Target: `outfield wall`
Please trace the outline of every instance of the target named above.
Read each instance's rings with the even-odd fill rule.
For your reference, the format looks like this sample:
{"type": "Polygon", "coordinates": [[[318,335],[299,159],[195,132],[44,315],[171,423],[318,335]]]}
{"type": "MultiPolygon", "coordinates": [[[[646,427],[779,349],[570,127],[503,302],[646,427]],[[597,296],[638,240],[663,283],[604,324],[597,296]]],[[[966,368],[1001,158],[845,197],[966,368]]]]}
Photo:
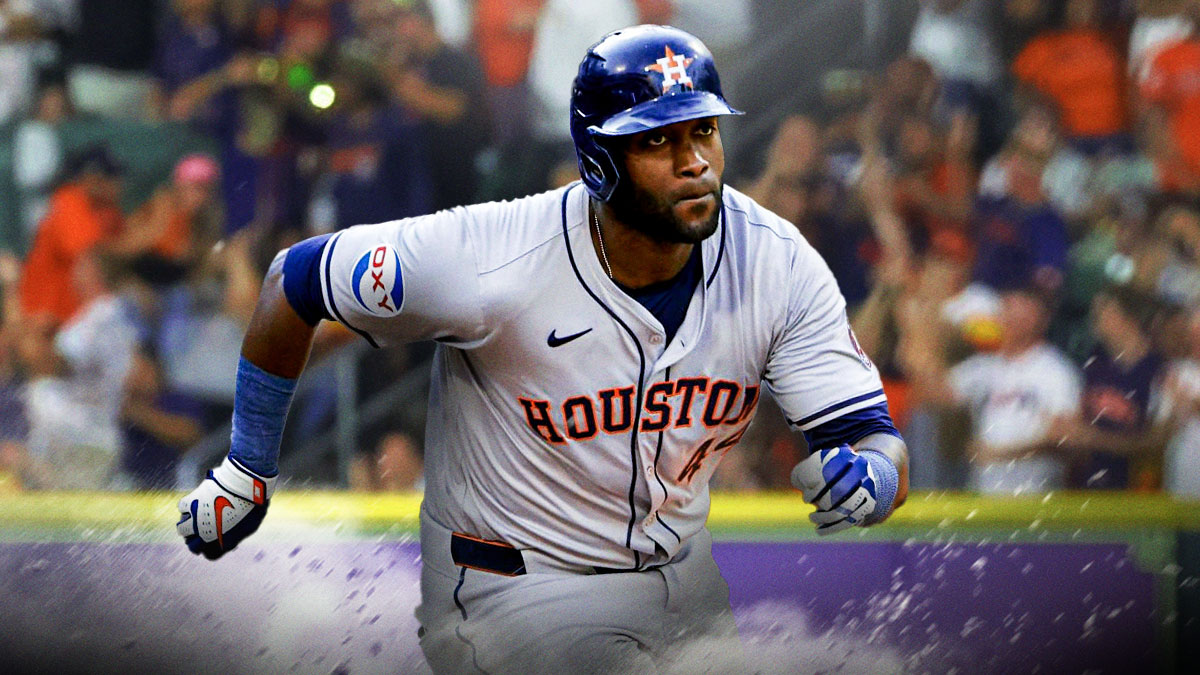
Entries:
{"type": "MultiPolygon", "coordinates": [[[[805,526],[808,509],[795,495],[715,496],[710,524],[718,541],[713,552],[731,588],[731,600],[748,650],[767,672],[813,672],[841,667],[848,672],[1197,672],[1197,600],[1200,507],[1155,496],[1058,494],[1043,498],[993,500],[936,493],[916,495],[887,525],[820,540],[805,526]]],[[[414,539],[419,496],[284,492],[279,495],[261,532],[216,564],[190,556],[173,535],[176,495],[30,494],[0,496],[0,625],[19,628],[0,631],[0,668],[36,665],[47,670],[194,672],[421,672],[414,618],[420,557],[414,539]]]]}

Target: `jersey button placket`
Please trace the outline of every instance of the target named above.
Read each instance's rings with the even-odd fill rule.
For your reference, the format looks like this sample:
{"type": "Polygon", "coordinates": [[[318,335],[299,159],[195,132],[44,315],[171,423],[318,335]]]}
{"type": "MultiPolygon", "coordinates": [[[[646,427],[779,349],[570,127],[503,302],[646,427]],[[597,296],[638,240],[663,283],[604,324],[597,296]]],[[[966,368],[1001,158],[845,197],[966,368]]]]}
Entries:
{"type": "Polygon", "coordinates": [[[657,333],[652,333],[648,338],[649,342],[654,345],[661,345],[664,341],[664,337],[657,333]]]}

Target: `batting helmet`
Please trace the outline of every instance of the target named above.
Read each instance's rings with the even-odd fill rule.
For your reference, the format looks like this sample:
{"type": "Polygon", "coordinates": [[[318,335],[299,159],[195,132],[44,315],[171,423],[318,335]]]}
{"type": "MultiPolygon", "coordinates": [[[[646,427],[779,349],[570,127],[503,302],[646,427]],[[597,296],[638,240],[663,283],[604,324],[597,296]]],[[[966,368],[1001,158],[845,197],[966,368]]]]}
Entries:
{"type": "Polygon", "coordinates": [[[741,114],[725,101],[711,53],[697,37],[670,26],[642,25],[609,33],[589,49],[581,63],[573,87],[571,103],[571,134],[576,149],[581,177],[590,194],[600,201],[609,201],[621,177],[621,168],[604,144],[605,138],[632,134],[688,120],[719,115],[741,114]]]}

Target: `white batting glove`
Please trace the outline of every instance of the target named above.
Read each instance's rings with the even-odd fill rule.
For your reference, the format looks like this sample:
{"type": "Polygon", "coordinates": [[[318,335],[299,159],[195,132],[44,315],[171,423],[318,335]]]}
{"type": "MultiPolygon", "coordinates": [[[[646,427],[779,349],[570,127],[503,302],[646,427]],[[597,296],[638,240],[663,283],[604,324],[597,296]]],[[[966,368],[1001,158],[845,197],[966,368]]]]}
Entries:
{"type": "Polygon", "coordinates": [[[256,531],[265,515],[278,478],[260,476],[232,458],[227,456],[220,466],[208,472],[207,477],[197,488],[179,501],[178,507],[182,517],[177,524],[177,532],[183,537],[190,551],[214,560],[235,547],[243,539],[256,531]]]}
{"type": "Polygon", "coordinates": [[[816,506],[817,510],[808,517],[817,525],[817,534],[828,535],[851,527],[864,525],[867,518],[875,512],[877,503],[877,481],[870,463],[847,445],[843,444],[835,448],[817,451],[795,466],[791,474],[791,483],[802,492],[804,500],[816,506]]]}

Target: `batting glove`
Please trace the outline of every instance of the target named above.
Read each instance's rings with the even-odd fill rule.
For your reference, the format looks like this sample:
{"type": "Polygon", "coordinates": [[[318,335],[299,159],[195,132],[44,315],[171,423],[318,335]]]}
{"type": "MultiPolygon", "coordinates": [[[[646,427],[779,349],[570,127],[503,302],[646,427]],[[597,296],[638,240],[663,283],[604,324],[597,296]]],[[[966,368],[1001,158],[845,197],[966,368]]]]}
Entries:
{"type": "Polygon", "coordinates": [[[817,525],[817,534],[824,535],[835,533],[856,525],[864,525],[867,518],[875,512],[877,503],[877,480],[870,463],[846,444],[834,448],[817,451],[795,466],[791,474],[791,483],[802,492],[804,500],[816,506],[817,510],[808,517],[817,525]]]}
{"type": "Polygon", "coordinates": [[[220,466],[208,472],[207,477],[197,488],[178,502],[181,517],[176,527],[191,552],[213,560],[236,547],[239,542],[257,530],[264,517],[278,477],[260,476],[233,459],[227,456],[220,466]]]}

